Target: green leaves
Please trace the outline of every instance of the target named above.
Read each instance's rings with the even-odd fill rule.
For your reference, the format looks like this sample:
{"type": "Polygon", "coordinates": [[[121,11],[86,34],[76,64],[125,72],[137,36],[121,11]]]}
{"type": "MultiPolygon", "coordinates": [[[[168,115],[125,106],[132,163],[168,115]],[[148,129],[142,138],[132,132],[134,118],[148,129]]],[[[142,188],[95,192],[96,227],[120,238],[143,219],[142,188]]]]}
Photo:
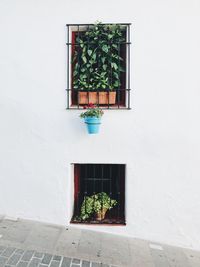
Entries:
{"type": "Polygon", "coordinates": [[[104,45],[103,44],[102,49],[105,53],[108,53],[109,49],[108,45],[104,45]]]}
{"type": "Polygon", "coordinates": [[[103,66],[103,70],[106,70],[107,69],[107,65],[105,63],[103,66]]]}
{"type": "Polygon", "coordinates": [[[120,43],[125,41],[125,34],[122,34],[124,29],[123,29],[118,25],[105,25],[98,22],[94,27],[90,27],[88,31],[80,33],[76,38],[76,44],[75,49],[72,60],[73,68],[73,88],[78,89],[82,89],[86,90],[91,89],[100,89],[98,90],[110,89],[111,90],[119,88],[121,84],[120,79],[120,73],[124,71],[123,67],[124,63],[123,64],[124,59],[120,55],[120,43]]]}
{"type": "Polygon", "coordinates": [[[84,63],[87,63],[87,59],[85,55],[82,55],[82,59],[84,63]]]}
{"type": "Polygon", "coordinates": [[[111,199],[108,195],[108,194],[104,192],[100,192],[91,196],[85,196],[83,201],[81,207],[80,219],[84,221],[88,219],[95,213],[102,211],[102,209],[110,210],[111,209],[115,206],[117,205],[117,201],[115,199],[111,199]]]}
{"type": "Polygon", "coordinates": [[[101,60],[104,65],[106,58],[104,57],[102,57],[101,60]]]}
{"type": "Polygon", "coordinates": [[[112,62],[111,65],[111,67],[115,69],[116,71],[118,69],[118,65],[114,62],[112,62]]]}
{"type": "Polygon", "coordinates": [[[118,45],[114,43],[112,45],[113,48],[118,49],[118,45]]]}
{"type": "Polygon", "coordinates": [[[79,71],[75,70],[74,69],[73,76],[75,76],[79,73],[77,72],[79,71]]]}
{"type": "Polygon", "coordinates": [[[92,58],[95,62],[96,59],[96,55],[97,57],[96,53],[93,53],[92,58]]]}
{"type": "Polygon", "coordinates": [[[87,52],[90,57],[93,51],[89,49],[87,52]]]}
{"type": "Polygon", "coordinates": [[[116,80],[113,85],[114,87],[115,88],[120,86],[121,84],[119,80],[116,80]]]}

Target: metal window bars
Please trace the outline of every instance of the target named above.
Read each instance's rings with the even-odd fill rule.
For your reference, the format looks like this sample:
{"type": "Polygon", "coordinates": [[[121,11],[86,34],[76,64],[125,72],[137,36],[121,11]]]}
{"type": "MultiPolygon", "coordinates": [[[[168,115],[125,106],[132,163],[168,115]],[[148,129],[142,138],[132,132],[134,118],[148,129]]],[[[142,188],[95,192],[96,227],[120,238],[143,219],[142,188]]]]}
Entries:
{"type": "Polygon", "coordinates": [[[131,46],[130,37],[130,31],[131,23],[101,23],[99,24],[66,24],[67,30],[67,89],[66,87],[67,95],[67,109],[71,110],[76,109],[82,109],[84,105],[91,103],[95,104],[103,109],[131,109],[130,104],[130,44],[131,46]],[[122,37],[117,39],[108,39],[103,41],[104,47],[107,47],[109,55],[116,57],[115,63],[113,63],[108,60],[107,64],[102,64],[102,41],[98,35],[97,35],[95,40],[89,37],[88,32],[92,32],[96,25],[100,25],[105,29],[109,29],[109,27],[118,27],[121,31],[122,37]],[[83,77],[82,73],[84,60],[90,60],[90,57],[95,49],[96,61],[88,65],[88,72],[86,69],[86,75],[84,72],[84,79],[85,85],[81,84],[80,77],[83,77]],[[106,79],[107,77],[107,81],[103,87],[97,84],[93,84],[94,72],[97,76],[102,74],[101,66],[103,66],[106,79]],[[83,58],[83,49],[88,50],[87,58],[83,58]],[[74,65],[78,66],[76,70],[74,65]],[[114,82],[119,81],[118,84],[114,82]]]}
{"type": "MultiPolygon", "coordinates": [[[[100,224],[108,224],[125,225],[125,165],[123,164],[74,164],[75,172],[78,176],[75,180],[75,186],[74,213],[72,218],[71,223],[100,224]],[[85,197],[90,197],[101,192],[105,192],[110,198],[117,201],[117,205],[112,208],[106,212],[106,216],[101,220],[97,220],[94,213],[89,219],[83,220],[80,217],[81,212],[81,208],[84,202],[85,197]]],[[[101,210],[103,209],[103,205],[101,202],[101,210]]],[[[95,201],[94,199],[93,205],[95,205],[95,201]]]]}

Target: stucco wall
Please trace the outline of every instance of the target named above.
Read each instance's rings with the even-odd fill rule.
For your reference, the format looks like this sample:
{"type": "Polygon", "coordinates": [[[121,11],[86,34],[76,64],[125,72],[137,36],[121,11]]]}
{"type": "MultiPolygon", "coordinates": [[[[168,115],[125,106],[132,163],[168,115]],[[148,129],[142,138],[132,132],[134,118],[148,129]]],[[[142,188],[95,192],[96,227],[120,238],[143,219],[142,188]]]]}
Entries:
{"type": "Polygon", "coordinates": [[[0,7],[0,213],[9,216],[26,218],[65,225],[69,223],[72,204],[72,187],[71,162],[88,163],[127,163],[127,173],[126,182],[127,188],[126,197],[127,227],[89,227],[91,229],[135,236],[141,238],[200,249],[200,195],[199,191],[200,163],[200,128],[199,123],[200,103],[200,38],[199,34],[200,16],[200,4],[198,0],[171,0],[167,1],[147,0],[102,1],[87,0],[83,1],[73,0],[28,1],[22,0],[15,1],[0,0],[0,7]],[[90,136],[86,133],[85,127],[78,117],[79,111],[66,111],[66,45],[66,23],[91,23],[97,20],[108,22],[132,22],[132,56],[131,60],[132,111],[106,111],[100,135],[90,136]]]}

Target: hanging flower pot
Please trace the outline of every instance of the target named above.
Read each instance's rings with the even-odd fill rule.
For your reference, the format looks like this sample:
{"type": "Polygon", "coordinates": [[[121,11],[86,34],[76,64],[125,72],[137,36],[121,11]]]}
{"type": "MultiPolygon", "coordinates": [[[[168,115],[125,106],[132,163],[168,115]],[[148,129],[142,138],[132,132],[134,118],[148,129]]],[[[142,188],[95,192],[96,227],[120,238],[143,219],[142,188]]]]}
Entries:
{"type": "Polygon", "coordinates": [[[88,116],[89,117],[85,117],[84,120],[87,126],[88,133],[91,134],[97,134],[99,131],[100,126],[101,122],[101,118],[96,117],[92,117],[88,116]]]}
{"type": "Polygon", "coordinates": [[[103,114],[103,113],[102,109],[99,108],[94,105],[94,104],[91,103],[87,105],[89,106],[83,106],[85,107],[83,108],[88,110],[82,113],[81,113],[80,117],[83,118],[85,123],[86,123],[88,132],[90,134],[97,134],[99,131],[100,126],[101,122],[101,118],[103,114]]]}

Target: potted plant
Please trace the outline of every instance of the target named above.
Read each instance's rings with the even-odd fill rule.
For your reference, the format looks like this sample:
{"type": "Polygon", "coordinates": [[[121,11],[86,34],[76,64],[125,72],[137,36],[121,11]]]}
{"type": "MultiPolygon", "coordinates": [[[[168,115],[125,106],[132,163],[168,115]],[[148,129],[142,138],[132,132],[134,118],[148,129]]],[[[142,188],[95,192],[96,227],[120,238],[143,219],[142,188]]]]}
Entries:
{"type": "Polygon", "coordinates": [[[102,109],[98,107],[91,103],[90,103],[86,106],[84,106],[84,109],[86,109],[86,111],[80,114],[80,117],[83,118],[87,126],[88,132],[90,134],[97,134],[99,132],[99,128],[101,123],[101,118],[103,115],[104,114],[102,109]]]}
{"type": "Polygon", "coordinates": [[[89,196],[84,197],[83,204],[82,202],[81,210],[80,219],[84,221],[85,220],[89,219],[91,216],[95,215],[95,219],[99,221],[103,220],[105,218],[106,212],[114,207],[117,203],[117,201],[113,199],[110,198],[107,193],[103,192],[92,195],[92,196],[89,197],[89,196]]]}
{"type": "Polygon", "coordinates": [[[87,104],[91,102],[95,104],[115,104],[116,100],[116,90],[120,88],[121,84],[120,77],[120,73],[124,71],[122,65],[123,59],[120,55],[120,44],[126,41],[123,26],[117,25],[112,25],[96,23],[85,31],[79,33],[75,39],[76,45],[73,54],[73,88],[78,90],[78,98],[79,104],[87,104]]]}

